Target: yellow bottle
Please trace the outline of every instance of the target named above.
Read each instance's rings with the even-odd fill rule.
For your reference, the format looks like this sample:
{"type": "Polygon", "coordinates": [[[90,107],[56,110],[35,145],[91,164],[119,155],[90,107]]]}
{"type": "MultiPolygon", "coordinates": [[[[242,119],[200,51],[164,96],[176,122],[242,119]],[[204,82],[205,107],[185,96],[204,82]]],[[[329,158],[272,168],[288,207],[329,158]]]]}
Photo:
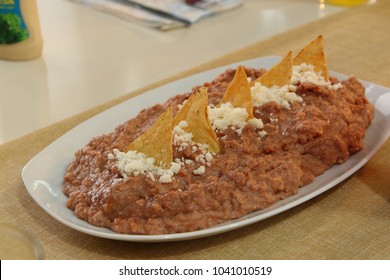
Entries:
{"type": "Polygon", "coordinates": [[[41,33],[36,0],[0,0],[0,59],[11,60],[29,60],[37,58],[41,56],[43,47],[43,42],[41,33]]]}
{"type": "Polygon", "coordinates": [[[328,0],[324,2],[326,2],[330,4],[345,6],[352,6],[359,5],[363,4],[367,2],[367,0],[328,0]]]}

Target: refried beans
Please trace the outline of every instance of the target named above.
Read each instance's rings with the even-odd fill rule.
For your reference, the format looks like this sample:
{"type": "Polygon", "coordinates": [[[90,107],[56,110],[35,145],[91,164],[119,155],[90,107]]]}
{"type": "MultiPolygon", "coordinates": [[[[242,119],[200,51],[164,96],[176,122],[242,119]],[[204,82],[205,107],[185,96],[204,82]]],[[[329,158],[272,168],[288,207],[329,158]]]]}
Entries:
{"type": "MultiPolygon", "coordinates": [[[[176,95],[163,104],[158,104],[143,110],[134,118],[119,126],[111,133],[95,137],[86,146],[75,153],[75,158],[68,166],[64,179],[64,192],[68,197],[67,205],[80,218],[96,226],[109,228],[115,232],[127,234],[162,234],[186,232],[208,228],[220,223],[241,217],[253,211],[263,209],[298,192],[299,188],[309,184],[333,165],[345,162],[350,155],[362,149],[365,132],[373,117],[374,108],[365,97],[365,89],[355,77],[350,77],[342,82],[334,78],[329,79],[332,84],[341,83],[342,87],[336,90],[308,83],[298,84],[295,93],[302,98],[304,102],[292,102],[290,108],[286,109],[276,102],[270,102],[254,108],[254,116],[263,122],[263,133],[260,138],[258,130],[248,125],[243,128],[239,136],[233,128],[216,132],[222,151],[213,157],[210,165],[205,168],[203,173],[197,175],[192,172],[200,167],[200,162],[185,166],[174,177],[171,183],[161,183],[144,175],[132,176],[124,176],[119,169],[116,160],[108,156],[116,149],[121,151],[146,130],[164,110],[171,106],[175,115],[179,107],[191,94],[176,95]]],[[[210,82],[204,84],[209,94],[209,104],[217,105],[235,73],[235,69],[229,69],[210,82]]],[[[174,149],[174,158],[193,158],[190,147],[186,149],[174,149]]],[[[262,75],[266,70],[245,68],[246,73],[252,80],[262,75]]]]}

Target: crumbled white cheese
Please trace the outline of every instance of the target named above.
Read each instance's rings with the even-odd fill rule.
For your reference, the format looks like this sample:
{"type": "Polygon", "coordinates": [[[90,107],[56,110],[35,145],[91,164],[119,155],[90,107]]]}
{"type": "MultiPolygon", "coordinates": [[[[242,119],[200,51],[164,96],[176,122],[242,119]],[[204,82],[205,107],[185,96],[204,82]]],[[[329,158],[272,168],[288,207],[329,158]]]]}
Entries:
{"type": "Polygon", "coordinates": [[[107,158],[110,160],[112,160],[116,157],[111,153],[110,152],[107,156],[107,158]]]}
{"type": "Polygon", "coordinates": [[[213,156],[210,152],[206,152],[205,157],[207,162],[211,162],[213,158],[213,156]]]}
{"type": "Polygon", "coordinates": [[[172,170],[174,174],[176,174],[180,171],[181,167],[180,164],[176,163],[177,162],[172,162],[171,165],[170,170],[172,170]]]}
{"type": "Polygon", "coordinates": [[[196,154],[195,160],[180,158],[175,158],[174,161],[175,166],[178,170],[179,171],[181,167],[185,167],[185,165],[192,165],[197,163],[202,165],[197,170],[197,173],[204,169],[205,171],[205,166],[210,166],[213,159],[213,153],[208,152],[208,144],[196,143],[192,141],[192,137],[193,137],[192,133],[188,133],[184,130],[189,124],[185,121],[181,121],[177,126],[173,128],[174,140],[174,145],[179,146],[178,150],[181,151],[185,149],[186,147],[191,146],[192,153],[196,154]]]}
{"type": "Polygon", "coordinates": [[[288,85],[282,87],[276,86],[269,88],[264,86],[257,82],[251,87],[251,91],[255,107],[256,106],[260,106],[272,101],[276,102],[286,109],[290,109],[290,104],[294,102],[303,102],[303,99],[294,92],[291,92],[291,87],[288,85]]]}
{"type": "Polygon", "coordinates": [[[134,151],[122,152],[117,149],[113,149],[113,153],[109,153],[107,156],[108,159],[117,159],[117,165],[123,177],[126,178],[130,175],[144,175],[151,179],[152,181],[156,181],[154,175],[160,175],[159,182],[164,183],[169,183],[173,181],[172,177],[180,171],[181,165],[173,161],[169,169],[165,169],[160,166],[155,166],[155,159],[151,157],[146,156],[145,154],[134,151]]]}
{"type": "Polygon", "coordinates": [[[248,119],[248,124],[252,127],[256,129],[261,129],[265,126],[264,125],[261,119],[253,118],[249,120],[248,119]]]}
{"type": "Polygon", "coordinates": [[[161,174],[159,181],[162,183],[171,183],[172,181],[172,176],[171,176],[167,174],[163,174],[162,176],[161,174]]]}
{"type": "Polygon", "coordinates": [[[270,113],[270,117],[269,115],[270,121],[271,123],[275,123],[278,122],[278,118],[273,115],[273,113],[270,113]]]}
{"type": "Polygon", "coordinates": [[[154,177],[153,173],[150,172],[149,171],[147,176],[154,182],[156,181],[155,177],[154,177]]]}
{"type": "MultiPolygon", "coordinates": [[[[223,131],[230,127],[238,134],[236,135],[241,135],[244,127],[248,124],[255,129],[261,129],[264,127],[263,123],[261,119],[254,118],[247,120],[248,114],[245,108],[233,107],[231,103],[227,102],[222,104],[218,107],[208,107],[208,117],[214,131],[219,132],[223,131]]],[[[224,137],[220,138],[224,140],[224,137]]]]}
{"type": "Polygon", "coordinates": [[[337,90],[341,88],[343,84],[339,83],[335,84],[332,85],[330,81],[325,80],[325,79],[321,74],[321,72],[317,72],[314,70],[314,66],[309,64],[304,63],[299,65],[293,66],[293,71],[291,80],[291,84],[293,85],[297,85],[300,83],[306,82],[321,86],[324,86],[331,90],[337,90]]]}
{"type": "Polygon", "coordinates": [[[268,133],[264,130],[262,130],[258,132],[258,135],[261,137],[259,138],[264,138],[267,134],[268,133]]]}
{"type": "Polygon", "coordinates": [[[179,124],[173,128],[174,142],[174,144],[176,144],[180,141],[184,143],[186,143],[192,141],[192,137],[193,137],[192,133],[189,133],[185,132],[184,128],[188,127],[188,123],[187,122],[183,120],[184,121],[179,122],[179,124]]]}
{"type": "Polygon", "coordinates": [[[222,131],[226,130],[230,126],[236,130],[242,129],[246,124],[246,119],[248,118],[248,114],[245,108],[237,108],[233,107],[229,101],[228,103],[224,103],[217,107],[212,108],[208,106],[208,116],[209,120],[213,127],[214,131],[222,131]]]}
{"type": "Polygon", "coordinates": [[[205,166],[201,165],[203,166],[201,166],[198,168],[194,170],[193,169],[193,174],[198,175],[204,174],[205,172],[205,166]]]}

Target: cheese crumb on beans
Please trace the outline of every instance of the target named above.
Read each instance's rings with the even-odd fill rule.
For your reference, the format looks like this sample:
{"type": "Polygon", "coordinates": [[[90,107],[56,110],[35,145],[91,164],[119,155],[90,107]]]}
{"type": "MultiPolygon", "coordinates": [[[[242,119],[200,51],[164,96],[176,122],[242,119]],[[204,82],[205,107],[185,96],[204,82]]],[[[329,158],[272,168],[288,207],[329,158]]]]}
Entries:
{"type": "Polygon", "coordinates": [[[166,169],[155,165],[155,159],[144,154],[131,150],[127,152],[122,152],[117,149],[113,149],[113,153],[108,153],[107,158],[110,160],[117,160],[117,166],[121,172],[121,173],[124,178],[128,178],[129,175],[144,175],[153,181],[155,181],[154,175],[160,175],[159,182],[164,183],[168,183],[172,182],[172,177],[180,171],[180,166],[177,162],[172,162],[170,168],[166,169]]]}
{"type": "Polygon", "coordinates": [[[117,160],[117,166],[121,172],[122,176],[127,179],[130,176],[144,175],[154,182],[156,181],[155,176],[156,175],[160,176],[158,181],[161,183],[171,183],[173,180],[173,176],[179,172],[185,165],[193,165],[197,163],[201,165],[193,171],[193,174],[200,175],[205,173],[205,165],[209,167],[214,157],[213,154],[208,151],[208,145],[206,144],[196,143],[192,141],[192,133],[188,133],[183,130],[189,124],[185,121],[181,121],[173,130],[174,135],[173,140],[174,145],[179,145],[179,151],[184,150],[187,146],[192,145],[192,151],[199,154],[195,158],[195,163],[193,160],[182,158],[175,158],[168,169],[165,169],[160,166],[157,166],[154,158],[146,156],[145,154],[134,151],[122,152],[115,148],[112,153],[107,153],[107,158],[110,160],[117,160]]]}
{"type": "Polygon", "coordinates": [[[299,65],[293,66],[293,71],[291,79],[291,84],[294,85],[299,85],[297,84],[306,82],[321,86],[325,86],[327,88],[331,90],[337,90],[343,87],[341,83],[331,84],[331,82],[326,80],[325,79],[321,74],[322,73],[314,71],[314,66],[309,64],[304,63],[299,65]]]}
{"type": "Polygon", "coordinates": [[[247,121],[248,114],[245,108],[241,108],[233,107],[231,103],[227,102],[222,104],[218,107],[208,107],[208,117],[214,131],[219,132],[226,130],[230,127],[240,136],[243,128],[248,124],[252,127],[256,129],[263,129],[263,123],[261,119],[253,118],[247,121]]]}

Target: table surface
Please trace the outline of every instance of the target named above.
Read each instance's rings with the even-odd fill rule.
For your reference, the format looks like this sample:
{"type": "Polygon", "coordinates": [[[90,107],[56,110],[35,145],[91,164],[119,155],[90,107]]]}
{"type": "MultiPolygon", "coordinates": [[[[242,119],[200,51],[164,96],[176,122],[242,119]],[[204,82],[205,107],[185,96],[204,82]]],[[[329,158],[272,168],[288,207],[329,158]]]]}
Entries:
{"type": "MultiPolygon", "coordinates": [[[[195,73],[231,63],[269,55],[284,55],[290,50],[295,53],[321,33],[325,39],[325,50],[330,69],[347,74],[353,74],[359,78],[390,88],[390,33],[390,0],[380,0],[373,4],[344,10],[340,12],[296,27],[286,32],[281,32],[271,37],[248,43],[244,48],[222,55],[218,55],[206,62],[195,65],[190,69],[178,70],[170,76],[136,89],[127,94],[116,96],[97,106],[8,142],[0,145],[0,220],[26,228],[36,237],[42,245],[46,259],[386,259],[390,259],[390,172],[390,141],[386,142],[364,166],[349,178],[328,191],[307,202],[276,216],[240,229],[214,236],[189,241],[166,243],[137,243],[104,239],[78,232],[56,221],[36,204],[26,191],[20,174],[23,167],[31,158],[64,133],[84,121],[108,108],[145,91],[195,73]]],[[[58,59],[59,64],[63,63],[59,56],[51,56],[58,59]]],[[[87,87],[88,81],[79,81],[87,87]]],[[[128,28],[125,23],[121,28],[128,28]]]]}
{"type": "Polygon", "coordinates": [[[242,48],[249,44],[306,23],[341,11],[346,8],[328,5],[321,9],[317,1],[309,0],[292,1],[288,0],[246,0],[243,7],[204,20],[190,27],[164,32],[144,27],[106,14],[67,0],[54,0],[48,1],[38,0],[44,43],[44,50],[42,58],[31,62],[20,63],[0,61],[0,144],[79,113],[154,82],[159,81],[206,62],[214,58],[242,48]],[[215,36],[220,33],[227,34],[222,36],[215,36]]]}

